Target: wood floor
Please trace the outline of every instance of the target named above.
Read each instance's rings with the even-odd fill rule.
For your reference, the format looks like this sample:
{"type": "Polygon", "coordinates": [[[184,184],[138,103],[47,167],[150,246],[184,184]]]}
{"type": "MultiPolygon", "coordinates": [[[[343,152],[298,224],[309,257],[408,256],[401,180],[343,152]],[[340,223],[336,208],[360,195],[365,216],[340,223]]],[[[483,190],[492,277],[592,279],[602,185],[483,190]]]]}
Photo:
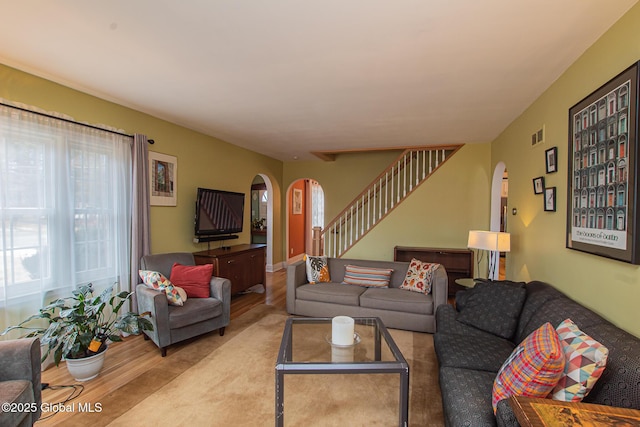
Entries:
{"type": "MultiPolygon", "coordinates": [[[[160,350],[150,341],[146,341],[140,336],[132,336],[119,343],[113,343],[109,349],[109,353],[99,377],[82,384],[81,401],[88,402],[101,402],[102,398],[118,389],[147,371],[156,367],[162,360],[160,350]]],[[[43,390],[43,403],[47,409],[52,409],[42,413],[41,419],[37,422],[37,426],[45,426],[64,425],[66,420],[75,413],[61,411],[57,413],[53,411],[73,393],[81,390],[77,388],[66,387],[77,383],[69,374],[63,362],[58,368],[54,366],[42,372],[42,382],[50,384],[50,388],[43,390]]],[[[284,309],[286,304],[286,269],[266,274],[265,292],[261,294],[255,293],[233,296],[231,304],[231,321],[255,307],[262,304],[270,305],[284,309]]],[[[171,357],[173,352],[179,358],[178,350],[188,346],[190,341],[168,347],[167,358],[171,357]]]]}

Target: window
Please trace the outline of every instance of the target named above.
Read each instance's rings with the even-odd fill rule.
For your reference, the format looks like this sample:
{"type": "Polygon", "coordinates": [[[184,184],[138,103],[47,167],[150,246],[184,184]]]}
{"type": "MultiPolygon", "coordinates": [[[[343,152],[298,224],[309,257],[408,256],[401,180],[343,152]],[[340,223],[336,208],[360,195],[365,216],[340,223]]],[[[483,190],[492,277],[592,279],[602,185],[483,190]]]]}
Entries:
{"type": "Polygon", "coordinates": [[[97,290],[123,280],[129,288],[130,199],[131,195],[131,138],[113,133],[6,107],[0,107],[0,219],[0,306],[13,305],[14,301],[28,297],[37,302],[37,309],[44,302],[60,296],[68,296],[71,290],[82,284],[93,283],[97,290]]]}

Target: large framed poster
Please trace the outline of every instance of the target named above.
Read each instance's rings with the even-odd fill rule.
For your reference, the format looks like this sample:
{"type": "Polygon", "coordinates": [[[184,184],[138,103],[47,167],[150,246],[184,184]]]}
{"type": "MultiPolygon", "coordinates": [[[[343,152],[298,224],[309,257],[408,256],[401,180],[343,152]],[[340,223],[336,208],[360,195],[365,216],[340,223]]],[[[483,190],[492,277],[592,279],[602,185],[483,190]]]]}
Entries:
{"type": "Polygon", "coordinates": [[[637,161],[638,149],[638,101],[639,63],[637,62],[569,109],[569,128],[567,214],[567,247],[573,249],[635,264],[640,264],[638,225],[639,220],[638,167],[637,161]]]}

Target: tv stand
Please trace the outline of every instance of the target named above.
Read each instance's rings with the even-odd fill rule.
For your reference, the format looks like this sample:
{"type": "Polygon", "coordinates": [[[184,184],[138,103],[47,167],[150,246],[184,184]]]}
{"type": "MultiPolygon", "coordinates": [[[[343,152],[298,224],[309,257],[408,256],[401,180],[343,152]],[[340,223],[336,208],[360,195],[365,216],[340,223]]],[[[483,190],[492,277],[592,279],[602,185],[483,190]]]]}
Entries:
{"type": "Polygon", "coordinates": [[[220,248],[197,252],[193,253],[196,265],[207,264],[213,264],[213,276],[228,278],[232,283],[231,294],[237,294],[257,284],[265,284],[266,258],[266,245],[262,244],[241,244],[228,247],[225,249],[220,248]]]}

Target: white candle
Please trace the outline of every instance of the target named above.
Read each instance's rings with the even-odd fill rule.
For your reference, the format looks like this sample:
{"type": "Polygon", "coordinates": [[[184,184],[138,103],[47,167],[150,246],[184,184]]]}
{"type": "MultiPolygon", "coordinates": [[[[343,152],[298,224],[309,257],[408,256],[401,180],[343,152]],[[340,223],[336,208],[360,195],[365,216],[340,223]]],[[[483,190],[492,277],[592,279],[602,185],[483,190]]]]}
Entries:
{"type": "Polygon", "coordinates": [[[353,345],[354,341],[354,319],[350,317],[346,316],[337,316],[332,319],[332,343],[338,345],[353,345]]]}

